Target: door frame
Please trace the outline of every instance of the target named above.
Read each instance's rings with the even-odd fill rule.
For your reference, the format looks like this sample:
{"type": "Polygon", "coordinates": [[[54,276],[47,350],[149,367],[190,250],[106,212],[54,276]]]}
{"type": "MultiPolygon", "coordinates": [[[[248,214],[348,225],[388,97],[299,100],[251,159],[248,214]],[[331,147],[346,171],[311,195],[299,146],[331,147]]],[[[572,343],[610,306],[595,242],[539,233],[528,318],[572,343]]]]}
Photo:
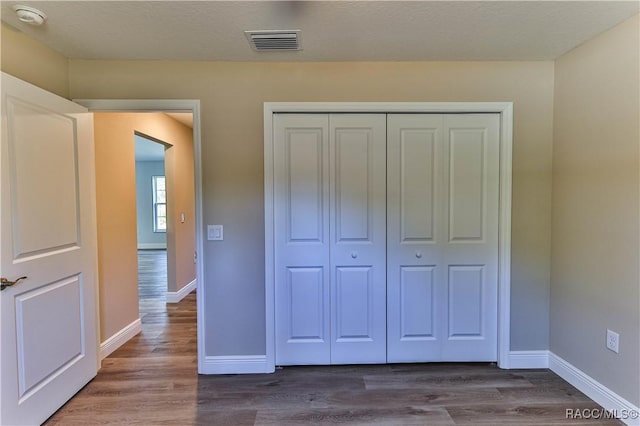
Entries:
{"type": "Polygon", "coordinates": [[[497,335],[498,353],[497,361],[499,368],[509,369],[510,336],[511,250],[512,161],[513,125],[513,102],[264,102],[264,177],[265,219],[265,315],[266,349],[265,372],[275,372],[275,266],[274,246],[275,242],[274,228],[274,152],[273,115],[277,113],[459,113],[496,113],[500,115],[499,201],[498,284],[498,326],[497,335]]]}
{"type": "Polygon", "coordinates": [[[198,373],[204,373],[205,348],[205,324],[204,305],[206,289],[204,285],[204,268],[202,259],[203,251],[203,223],[202,168],[200,99],[184,99],[180,100],[166,99],[150,99],[146,100],[132,99],[74,99],[73,101],[88,108],[90,112],[129,112],[133,113],[152,112],[181,112],[190,111],[193,115],[193,138],[195,179],[195,213],[196,227],[195,231],[196,245],[196,279],[197,311],[197,347],[198,373]]]}

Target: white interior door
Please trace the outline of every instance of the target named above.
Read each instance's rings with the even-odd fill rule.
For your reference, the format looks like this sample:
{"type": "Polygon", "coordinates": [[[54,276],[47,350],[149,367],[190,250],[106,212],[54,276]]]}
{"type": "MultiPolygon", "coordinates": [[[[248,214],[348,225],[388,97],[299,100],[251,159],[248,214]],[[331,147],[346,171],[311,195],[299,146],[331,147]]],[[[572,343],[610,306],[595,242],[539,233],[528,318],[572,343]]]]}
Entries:
{"type": "Polygon", "coordinates": [[[416,115],[390,114],[388,118],[388,345],[388,362],[453,361],[495,361],[497,357],[497,289],[499,158],[499,118],[498,114],[416,115]]]}
{"type": "Polygon", "coordinates": [[[3,73],[1,102],[2,116],[2,131],[0,157],[1,216],[0,221],[0,275],[10,281],[26,276],[19,283],[0,292],[1,316],[1,375],[0,424],[10,425],[42,423],[97,374],[98,364],[96,246],[92,119],[85,108],[3,73]]]}
{"type": "Polygon", "coordinates": [[[386,114],[331,114],[330,119],[330,174],[331,178],[330,213],[331,245],[330,249],[331,285],[331,327],[332,331],[331,364],[386,363],[386,114]]]}
{"type": "Polygon", "coordinates": [[[274,116],[274,199],[276,348],[276,365],[330,364],[330,359],[329,238],[329,121],[327,114],[279,114],[274,116]]]}

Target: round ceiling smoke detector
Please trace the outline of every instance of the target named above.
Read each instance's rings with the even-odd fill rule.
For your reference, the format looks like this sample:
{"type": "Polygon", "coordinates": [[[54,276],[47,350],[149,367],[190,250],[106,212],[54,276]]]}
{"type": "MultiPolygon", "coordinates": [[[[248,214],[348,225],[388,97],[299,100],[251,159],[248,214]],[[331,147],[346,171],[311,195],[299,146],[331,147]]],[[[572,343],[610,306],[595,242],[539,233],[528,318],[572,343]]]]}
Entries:
{"type": "Polygon", "coordinates": [[[28,6],[20,5],[14,5],[13,8],[17,16],[20,21],[31,25],[38,26],[42,25],[46,21],[47,17],[46,14],[39,10],[28,6]]]}

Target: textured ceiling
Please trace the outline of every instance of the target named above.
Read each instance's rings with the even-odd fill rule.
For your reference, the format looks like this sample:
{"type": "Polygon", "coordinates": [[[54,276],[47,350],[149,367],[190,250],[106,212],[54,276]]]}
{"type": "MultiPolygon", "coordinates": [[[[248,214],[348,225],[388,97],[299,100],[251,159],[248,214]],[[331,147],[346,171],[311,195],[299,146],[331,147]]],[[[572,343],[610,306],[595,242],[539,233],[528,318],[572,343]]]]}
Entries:
{"type": "Polygon", "coordinates": [[[475,2],[441,1],[195,1],[3,1],[1,13],[3,20],[70,58],[144,60],[304,61],[393,60],[545,60],[554,59],[576,46],[637,13],[640,5],[639,1],[483,1],[475,2]],[[303,50],[296,52],[255,52],[250,47],[242,31],[258,29],[301,29],[303,50]],[[10,7],[18,3],[42,9],[50,17],[43,27],[36,28],[18,22],[10,7]]]}

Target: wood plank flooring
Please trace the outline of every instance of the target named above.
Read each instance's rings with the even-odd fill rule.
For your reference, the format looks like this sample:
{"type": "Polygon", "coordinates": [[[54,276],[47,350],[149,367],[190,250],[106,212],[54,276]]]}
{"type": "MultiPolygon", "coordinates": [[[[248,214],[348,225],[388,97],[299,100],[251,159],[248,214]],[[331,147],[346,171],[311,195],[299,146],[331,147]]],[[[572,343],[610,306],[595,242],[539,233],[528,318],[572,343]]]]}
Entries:
{"type": "Polygon", "coordinates": [[[616,420],[566,419],[566,409],[597,409],[597,405],[549,370],[501,370],[491,364],[417,364],[285,367],[274,374],[199,376],[197,372],[196,349],[196,296],[193,292],[178,304],[165,305],[164,300],[148,301],[142,319],[144,331],[104,360],[98,376],[48,420],[47,425],[284,425],[322,425],[333,424],[368,425],[622,425],[616,420]]]}
{"type": "Polygon", "coordinates": [[[167,254],[166,250],[138,250],[138,277],[139,299],[143,300],[150,299],[159,299],[166,300],[167,284],[167,254]]]}

